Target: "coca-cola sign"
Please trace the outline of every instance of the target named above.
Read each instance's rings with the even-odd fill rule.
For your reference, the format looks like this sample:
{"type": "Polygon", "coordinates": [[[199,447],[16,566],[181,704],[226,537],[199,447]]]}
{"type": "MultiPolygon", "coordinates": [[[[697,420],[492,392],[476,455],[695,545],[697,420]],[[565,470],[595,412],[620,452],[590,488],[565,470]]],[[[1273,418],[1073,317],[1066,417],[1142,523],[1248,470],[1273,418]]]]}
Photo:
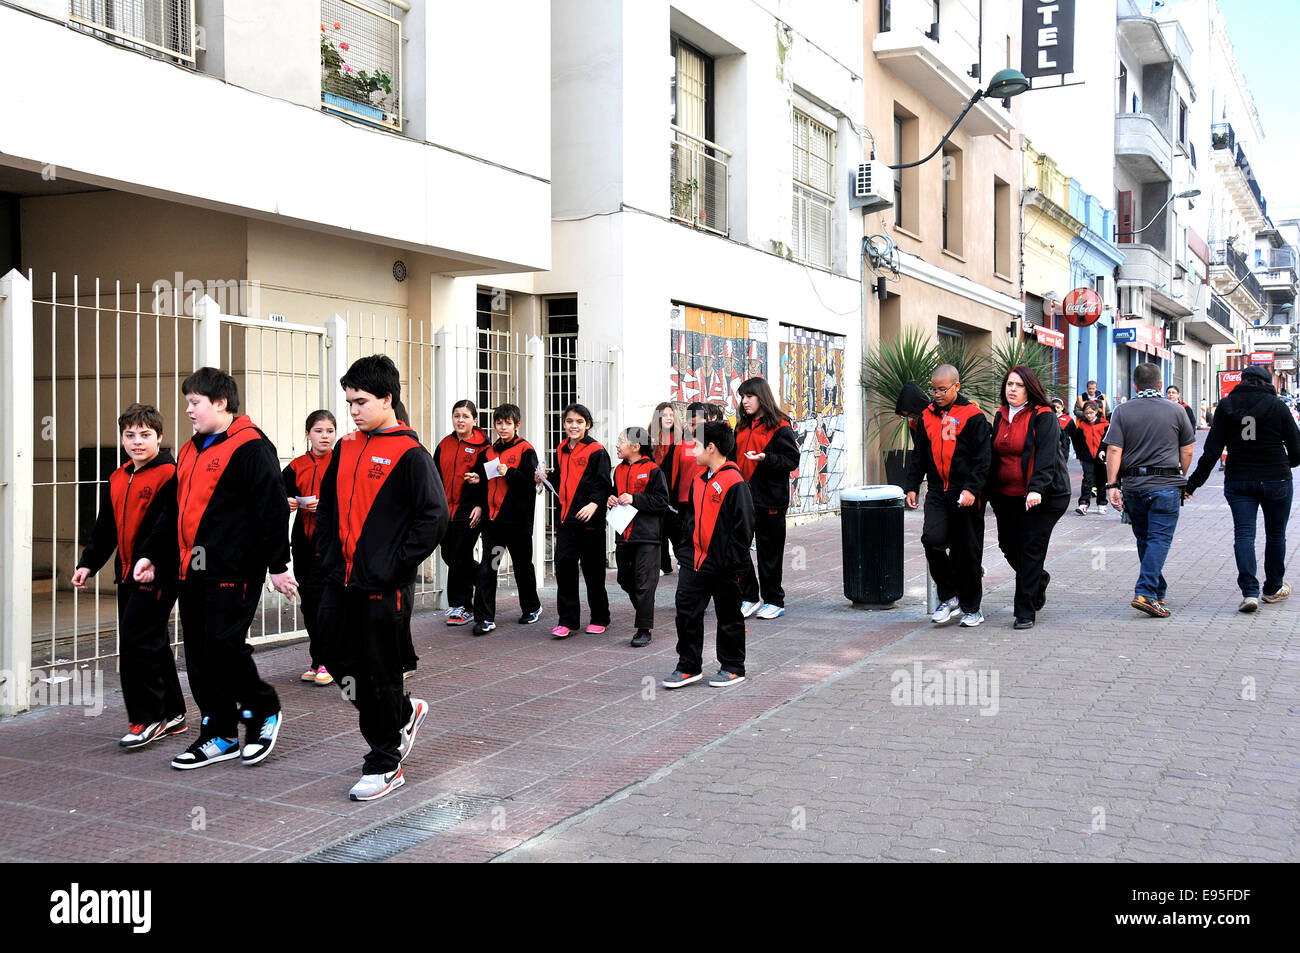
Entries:
{"type": "Polygon", "coordinates": [[[1077,327],[1087,327],[1096,322],[1102,314],[1102,302],[1100,296],[1093,290],[1081,287],[1071,291],[1065,296],[1063,304],[1063,312],[1068,322],[1077,327]]]}

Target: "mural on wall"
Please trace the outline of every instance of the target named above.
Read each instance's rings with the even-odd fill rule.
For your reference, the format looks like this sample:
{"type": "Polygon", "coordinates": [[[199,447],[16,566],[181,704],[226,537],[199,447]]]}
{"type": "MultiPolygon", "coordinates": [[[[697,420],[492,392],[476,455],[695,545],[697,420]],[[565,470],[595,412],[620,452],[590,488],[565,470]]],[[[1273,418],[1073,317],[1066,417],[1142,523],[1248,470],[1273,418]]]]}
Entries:
{"type": "Polygon", "coordinates": [[[674,307],[670,330],[670,358],[668,398],[680,412],[692,401],[723,405],[729,422],[734,426],[739,405],[738,390],[743,380],[757,376],[767,377],[767,321],[679,305],[674,307]]]}
{"type": "Polygon", "coordinates": [[[808,512],[835,506],[844,481],[846,439],[843,401],[844,337],[783,325],[780,348],[780,401],[782,410],[790,416],[801,451],[800,465],[791,482],[791,512],[808,512]]]}

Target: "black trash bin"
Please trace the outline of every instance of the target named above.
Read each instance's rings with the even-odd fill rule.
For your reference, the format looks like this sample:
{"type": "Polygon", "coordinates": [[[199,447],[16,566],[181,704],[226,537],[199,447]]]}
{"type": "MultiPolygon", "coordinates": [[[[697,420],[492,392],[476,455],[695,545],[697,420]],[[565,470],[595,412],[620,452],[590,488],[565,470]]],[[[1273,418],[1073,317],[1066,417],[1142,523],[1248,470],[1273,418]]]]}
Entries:
{"type": "Polygon", "coordinates": [[[855,604],[888,605],[900,600],[904,591],[903,552],[904,493],[899,486],[878,485],[845,490],[841,495],[841,512],[844,591],[846,597],[855,604]]]}

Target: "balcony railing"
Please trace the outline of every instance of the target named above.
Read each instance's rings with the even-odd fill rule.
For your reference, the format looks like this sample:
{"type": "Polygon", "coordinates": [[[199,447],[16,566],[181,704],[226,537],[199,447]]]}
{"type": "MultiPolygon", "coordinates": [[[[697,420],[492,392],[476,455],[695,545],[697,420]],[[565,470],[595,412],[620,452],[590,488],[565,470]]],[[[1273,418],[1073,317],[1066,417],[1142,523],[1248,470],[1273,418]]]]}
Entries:
{"type": "Polygon", "coordinates": [[[1211,149],[1216,150],[1224,150],[1235,153],[1236,147],[1235,133],[1230,123],[1219,123],[1211,125],[1211,149]]]}
{"type": "Polygon", "coordinates": [[[159,53],[195,64],[194,39],[194,0],[71,0],[69,19],[76,28],[144,52],[159,53]]]}
{"type": "Polygon", "coordinates": [[[1216,295],[1211,294],[1208,312],[1211,319],[1232,334],[1231,312],[1225,303],[1216,295]]]}
{"type": "Polygon", "coordinates": [[[676,126],[672,126],[670,185],[671,217],[692,226],[724,235],[728,235],[729,169],[727,159],[733,154],[717,144],[691,134],[676,126]]]}
{"type": "MultiPolygon", "coordinates": [[[[353,0],[321,0],[321,73],[322,109],[375,125],[401,131],[403,127],[402,108],[402,29],[400,19],[353,0]]],[[[389,10],[394,13],[409,7],[404,3],[389,3],[389,10]]]]}
{"type": "Polygon", "coordinates": [[[1262,304],[1264,299],[1263,292],[1258,280],[1241,255],[1225,242],[1211,244],[1211,256],[1210,267],[1227,268],[1240,285],[1262,304]]]}

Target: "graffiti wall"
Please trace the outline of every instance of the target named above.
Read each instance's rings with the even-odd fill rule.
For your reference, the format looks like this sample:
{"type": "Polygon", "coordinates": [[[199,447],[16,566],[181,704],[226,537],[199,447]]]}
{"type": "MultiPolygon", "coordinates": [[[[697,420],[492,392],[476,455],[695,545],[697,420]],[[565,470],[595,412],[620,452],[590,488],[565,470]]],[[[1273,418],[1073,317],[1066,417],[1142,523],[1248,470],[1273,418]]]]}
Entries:
{"type": "Polygon", "coordinates": [[[675,307],[670,333],[670,358],[668,398],[681,411],[693,401],[723,405],[728,419],[734,425],[739,403],[737,391],[743,380],[757,376],[767,377],[767,321],[680,305],[675,307]]]}
{"type": "Polygon", "coordinates": [[[846,440],[844,410],[844,337],[783,325],[781,329],[780,360],[780,399],[782,408],[791,418],[801,450],[800,467],[791,482],[791,512],[806,512],[838,507],[838,496],[843,484],[846,466],[846,440]]]}

